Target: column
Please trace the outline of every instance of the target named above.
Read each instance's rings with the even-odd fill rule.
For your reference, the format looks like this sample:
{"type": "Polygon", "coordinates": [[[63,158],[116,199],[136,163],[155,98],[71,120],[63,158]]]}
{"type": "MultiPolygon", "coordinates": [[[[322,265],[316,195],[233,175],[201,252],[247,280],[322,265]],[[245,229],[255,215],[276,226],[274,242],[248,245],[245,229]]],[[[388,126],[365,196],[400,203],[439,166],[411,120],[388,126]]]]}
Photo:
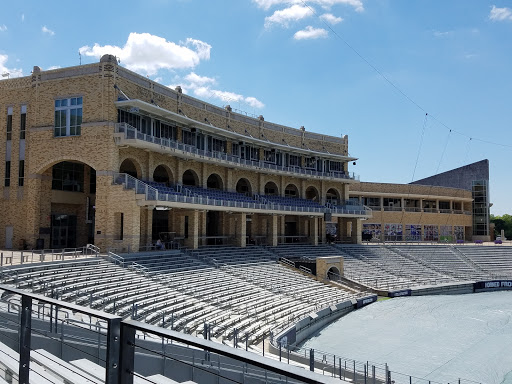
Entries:
{"type": "Polygon", "coordinates": [[[141,232],[141,245],[150,245],[152,242],[152,233],[153,211],[154,206],[144,206],[140,208],[141,210],[140,218],[141,224],[140,223],[141,232]]]}
{"type": "Polygon", "coordinates": [[[362,242],[362,220],[360,219],[353,219],[352,222],[352,238],[353,242],[357,244],[361,244],[362,242]]]}
{"type": "Polygon", "coordinates": [[[267,244],[270,246],[277,246],[278,244],[278,216],[276,215],[272,215],[268,217],[267,222],[267,244]]]}
{"type": "Polygon", "coordinates": [[[238,214],[234,214],[235,226],[235,242],[236,246],[241,247],[245,247],[246,245],[246,225],[247,215],[244,213],[240,213],[238,214]]]}
{"type": "Polygon", "coordinates": [[[189,211],[185,214],[185,218],[188,217],[188,237],[184,240],[185,246],[191,249],[198,249],[199,221],[199,213],[196,209],[191,211],[189,211]]]}
{"type": "Polygon", "coordinates": [[[319,218],[315,217],[309,219],[309,236],[308,240],[311,245],[318,245],[318,236],[319,226],[318,224],[319,218]]]}

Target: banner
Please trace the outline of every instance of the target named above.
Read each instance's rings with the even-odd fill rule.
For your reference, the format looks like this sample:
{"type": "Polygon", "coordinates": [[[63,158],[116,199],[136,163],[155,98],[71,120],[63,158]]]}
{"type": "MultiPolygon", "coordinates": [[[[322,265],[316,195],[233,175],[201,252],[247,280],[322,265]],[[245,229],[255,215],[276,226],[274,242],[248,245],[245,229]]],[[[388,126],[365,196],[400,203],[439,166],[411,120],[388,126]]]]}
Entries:
{"type": "Polygon", "coordinates": [[[371,296],[363,298],[357,300],[356,308],[360,308],[370,304],[377,301],[378,298],[377,295],[373,295],[375,296],[371,296]]]}
{"type": "Polygon", "coordinates": [[[482,281],[474,283],[474,291],[479,290],[512,290],[512,280],[494,280],[492,281],[482,281]]]}
{"type": "Polygon", "coordinates": [[[413,295],[411,289],[403,289],[405,290],[389,291],[388,293],[388,297],[392,298],[396,297],[409,296],[413,295]]]}

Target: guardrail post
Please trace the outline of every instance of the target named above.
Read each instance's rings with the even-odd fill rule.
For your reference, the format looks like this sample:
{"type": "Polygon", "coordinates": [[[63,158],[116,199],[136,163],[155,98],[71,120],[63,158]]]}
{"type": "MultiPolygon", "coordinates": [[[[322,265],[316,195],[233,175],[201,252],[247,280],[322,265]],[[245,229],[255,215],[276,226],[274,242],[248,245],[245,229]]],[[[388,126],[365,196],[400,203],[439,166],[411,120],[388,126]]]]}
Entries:
{"type": "Polygon", "coordinates": [[[310,349],[310,371],[314,372],[314,368],[315,364],[314,359],[314,349],[310,349]]]}
{"type": "MultiPolygon", "coordinates": [[[[135,353],[135,329],[126,325],[121,324],[119,337],[120,339],[120,347],[118,351],[119,355],[118,381],[111,383],[122,384],[133,384],[134,359],[135,353]]],[[[107,367],[109,362],[107,359],[107,367]]]]}
{"type": "Polygon", "coordinates": [[[354,359],[353,364],[353,381],[355,384],[356,380],[356,363],[354,359]]]}
{"type": "Polygon", "coordinates": [[[376,366],[372,365],[372,383],[375,384],[376,384],[376,376],[375,367],[376,366]]]}
{"type": "Polygon", "coordinates": [[[23,295],[21,301],[22,306],[20,327],[19,350],[19,384],[27,384],[31,381],[29,380],[30,364],[31,333],[31,320],[32,298],[28,296],[23,295]]]}

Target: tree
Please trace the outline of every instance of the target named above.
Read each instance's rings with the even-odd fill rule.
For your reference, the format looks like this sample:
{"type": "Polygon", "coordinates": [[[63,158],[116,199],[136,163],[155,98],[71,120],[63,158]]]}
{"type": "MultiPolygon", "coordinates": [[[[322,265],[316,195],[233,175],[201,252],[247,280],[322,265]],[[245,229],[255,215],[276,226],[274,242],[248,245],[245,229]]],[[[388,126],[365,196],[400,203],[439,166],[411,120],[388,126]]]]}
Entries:
{"type": "Polygon", "coordinates": [[[491,222],[495,224],[495,231],[499,234],[497,235],[501,234],[501,230],[504,230],[506,239],[512,239],[512,215],[506,214],[505,214],[501,216],[497,216],[491,215],[490,220],[491,222]]]}

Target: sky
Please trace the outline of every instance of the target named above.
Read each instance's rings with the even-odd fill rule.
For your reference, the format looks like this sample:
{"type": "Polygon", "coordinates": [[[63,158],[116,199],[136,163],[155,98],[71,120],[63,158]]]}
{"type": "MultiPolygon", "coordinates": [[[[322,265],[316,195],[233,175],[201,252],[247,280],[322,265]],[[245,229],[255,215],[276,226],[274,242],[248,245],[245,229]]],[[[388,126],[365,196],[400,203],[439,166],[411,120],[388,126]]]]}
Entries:
{"type": "Polygon", "coordinates": [[[425,1],[393,0],[155,0],[113,2],[102,1],[70,2],[17,0],[3,3],[0,15],[0,74],[5,77],[28,76],[35,64],[45,70],[97,62],[103,53],[115,54],[123,66],[172,88],[179,84],[187,94],[219,106],[229,105],[236,111],[256,116],[263,115],[266,121],[333,136],[348,135],[350,155],[359,158],[350,168],[363,181],[395,183],[406,183],[484,159],[490,160],[490,178],[491,214],[512,214],[511,182],[512,134],[512,0],[435,0],[425,1]]]}

